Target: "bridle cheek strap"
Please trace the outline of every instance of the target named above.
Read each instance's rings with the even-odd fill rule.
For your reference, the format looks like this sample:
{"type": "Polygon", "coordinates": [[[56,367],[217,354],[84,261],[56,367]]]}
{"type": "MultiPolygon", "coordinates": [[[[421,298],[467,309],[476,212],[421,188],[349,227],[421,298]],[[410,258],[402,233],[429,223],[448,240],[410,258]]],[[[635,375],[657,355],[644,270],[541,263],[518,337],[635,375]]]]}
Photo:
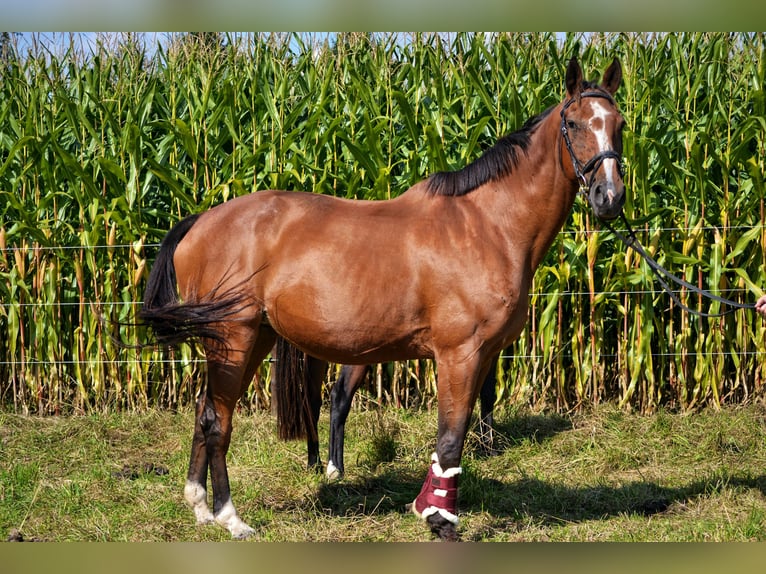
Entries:
{"type": "Polygon", "coordinates": [[[561,111],[561,131],[564,142],[571,159],[575,173],[581,185],[581,191],[588,189],[592,186],[597,172],[605,159],[613,159],[617,162],[618,174],[623,178],[622,158],[620,154],[614,150],[605,150],[598,153],[584,164],[577,157],[574,151],[566,122],[566,111],[572,103],[583,97],[598,97],[606,99],[614,104],[613,98],[605,92],[595,91],[589,91],[581,93],[579,98],[572,98],[565,103],[561,111]],[[586,177],[589,172],[591,174],[589,179],[586,177]]]}

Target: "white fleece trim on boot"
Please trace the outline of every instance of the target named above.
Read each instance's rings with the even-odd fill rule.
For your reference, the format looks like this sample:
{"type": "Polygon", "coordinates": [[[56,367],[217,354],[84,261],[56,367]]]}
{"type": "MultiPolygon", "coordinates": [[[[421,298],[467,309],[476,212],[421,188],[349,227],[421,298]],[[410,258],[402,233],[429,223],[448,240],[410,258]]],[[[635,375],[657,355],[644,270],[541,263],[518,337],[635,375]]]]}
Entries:
{"type": "Polygon", "coordinates": [[[435,475],[440,478],[451,478],[458,475],[462,473],[462,467],[455,467],[449,468],[445,470],[441,467],[438,460],[438,456],[435,451],[432,455],[431,459],[434,464],[432,465],[435,475]]]}
{"type": "Polygon", "coordinates": [[[420,516],[423,520],[427,519],[428,517],[437,513],[441,515],[445,519],[457,526],[459,522],[458,516],[444,509],[438,508],[434,506],[430,506],[423,510],[420,516]]]}

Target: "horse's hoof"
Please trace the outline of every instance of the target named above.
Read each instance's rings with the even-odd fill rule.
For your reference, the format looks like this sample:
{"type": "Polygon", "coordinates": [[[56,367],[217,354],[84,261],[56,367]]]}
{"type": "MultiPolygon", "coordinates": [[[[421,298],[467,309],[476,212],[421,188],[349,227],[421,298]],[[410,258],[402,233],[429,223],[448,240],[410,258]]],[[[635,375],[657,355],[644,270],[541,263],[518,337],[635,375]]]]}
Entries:
{"type": "Polygon", "coordinates": [[[415,502],[405,505],[405,508],[419,518],[425,520],[428,524],[432,533],[437,536],[440,540],[454,542],[461,541],[454,523],[446,519],[438,513],[429,515],[425,518],[418,511],[415,502]]]}
{"type": "Polygon", "coordinates": [[[456,542],[461,540],[457,532],[456,525],[450,521],[445,519],[436,513],[435,515],[428,516],[427,521],[433,534],[434,534],[441,540],[447,542],[456,542]]]}
{"type": "Polygon", "coordinates": [[[184,498],[186,502],[193,511],[195,515],[197,525],[204,525],[214,522],[214,516],[207,504],[207,494],[205,487],[193,481],[187,481],[184,490],[184,498]]]}
{"type": "Polygon", "coordinates": [[[460,538],[453,524],[450,526],[438,532],[437,534],[442,541],[449,542],[459,542],[460,538]]]}
{"type": "Polygon", "coordinates": [[[232,538],[238,540],[245,540],[256,534],[255,530],[243,522],[242,522],[240,527],[234,528],[231,530],[232,538]]]}

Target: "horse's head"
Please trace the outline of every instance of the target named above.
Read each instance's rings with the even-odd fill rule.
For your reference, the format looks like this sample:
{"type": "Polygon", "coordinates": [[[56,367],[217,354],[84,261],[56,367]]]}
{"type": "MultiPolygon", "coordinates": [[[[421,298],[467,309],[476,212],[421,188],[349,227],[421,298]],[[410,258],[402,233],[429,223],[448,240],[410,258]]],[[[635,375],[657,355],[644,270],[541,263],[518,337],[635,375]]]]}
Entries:
{"type": "Polygon", "coordinates": [[[625,121],[616,106],[613,97],[621,82],[622,72],[620,62],[616,58],[605,72],[601,84],[583,82],[581,69],[576,59],[571,59],[567,69],[566,76],[567,98],[561,110],[561,130],[565,149],[562,153],[569,153],[574,176],[587,191],[590,204],[597,217],[609,220],[619,216],[625,201],[625,189],[622,177],[621,157],[622,151],[622,131],[625,121]]]}

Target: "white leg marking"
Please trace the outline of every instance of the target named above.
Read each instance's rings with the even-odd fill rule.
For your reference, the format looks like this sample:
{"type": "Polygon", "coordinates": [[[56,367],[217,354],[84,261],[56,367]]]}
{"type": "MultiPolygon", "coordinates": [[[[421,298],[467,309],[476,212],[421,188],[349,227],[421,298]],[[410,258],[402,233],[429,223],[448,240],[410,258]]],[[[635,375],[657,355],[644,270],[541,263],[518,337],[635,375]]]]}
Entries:
{"type": "Polygon", "coordinates": [[[340,472],[337,468],[332,461],[329,461],[327,465],[326,474],[326,478],[331,481],[340,479],[340,472]]]}
{"type": "Polygon", "coordinates": [[[198,483],[187,480],[184,491],[184,496],[187,503],[194,511],[196,518],[197,524],[207,524],[214,522],[214,517],[207,503],[207,493],[205,487],[198,483]]]}
{"type": "Polygon", "coordinates": [[[216,522],[229,530],[233,538],[240,539],[245,539],[255,534],[255,530],[248,525],[238,517],[236,510],[230,498],[215,517],[216,522]]]}

